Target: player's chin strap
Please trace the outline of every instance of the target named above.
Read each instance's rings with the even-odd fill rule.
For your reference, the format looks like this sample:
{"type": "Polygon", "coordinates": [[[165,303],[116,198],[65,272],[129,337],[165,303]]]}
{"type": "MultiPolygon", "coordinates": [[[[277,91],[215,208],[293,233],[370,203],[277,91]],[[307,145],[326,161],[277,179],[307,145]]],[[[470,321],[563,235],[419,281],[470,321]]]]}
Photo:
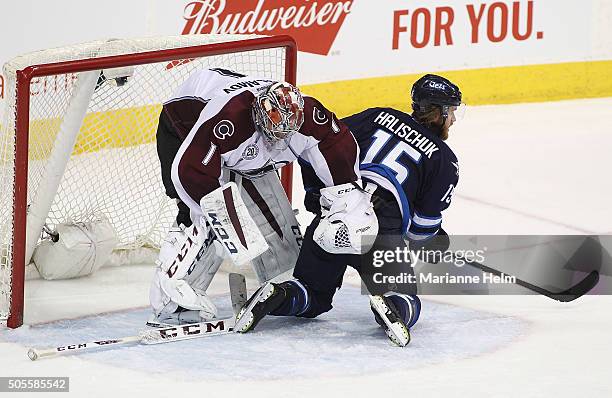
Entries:
{"type": "Polygon", "coordinates": [[[445,125],[448,117],[448,112],[449,106],[447,105],[443,105],[441,106],[442,122],[442,127],[445,125]]]}

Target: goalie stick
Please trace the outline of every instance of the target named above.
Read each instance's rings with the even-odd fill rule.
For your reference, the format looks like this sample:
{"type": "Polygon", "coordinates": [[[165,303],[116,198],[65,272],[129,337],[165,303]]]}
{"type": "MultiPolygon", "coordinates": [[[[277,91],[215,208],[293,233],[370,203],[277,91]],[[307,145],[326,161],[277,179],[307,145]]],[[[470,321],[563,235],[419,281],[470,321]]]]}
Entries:
{"type": "MultiPolygon", "coordinates": [[[[537,293],[561,302],[570,302],[584,295],[596,286],[599,280],[599,273],[597,270],[593,270],[585,277],[581,281],[567,289],[559,292],[554,292],[527,282],[515,277],[515,281],[514,283],[537,293]]],[[[463,259],[468,265],[498,276],[502,276],[509,275],[500,271],[480,263],[463,259]]]]}
{"type": "MultiPolygon", "coordinates": [[[[48,349],[29,348],[27,355],[33,361],[38,359],[98,349],[131,344],[144,344],[148,345],[165,343],[210,336],[231,333],[235,322],[235,317],[219,319],[198,323],[163,327],[141,331],[138,335],[119,338],[72,344],[48,349]]],[[[232,302],[232,307],[240,309],[246,303],[246,283],[243,275],[232,273],[229,277],[230,295],[232,302]]]]}
{"type": "Polygon", "coordinates": [[[139,343],[148,345],[165,343],[210,336],[231,333],[235,322],[234,317],[224,319],[219,319],[203,322],[141,331],[138,335],[112,339],[73,344],[47,349],[42,349],[30,348],[27,353],[29,358],[34,361],[40,358],[52,357],[60,355],[93,350],[103,347],[107,347],[139,343]]]}

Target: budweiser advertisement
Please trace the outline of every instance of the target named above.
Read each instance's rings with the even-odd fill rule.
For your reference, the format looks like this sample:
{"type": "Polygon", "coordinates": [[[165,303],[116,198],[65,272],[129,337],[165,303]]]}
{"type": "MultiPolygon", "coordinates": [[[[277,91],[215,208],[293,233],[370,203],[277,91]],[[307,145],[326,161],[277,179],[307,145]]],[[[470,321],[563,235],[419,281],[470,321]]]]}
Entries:
{"type": "MultiPolygon", "coordinates": [[[[92,39],[217,33],[274,35],[285,34],[295,37],[300,51],[297,81],[304,85],[368,78],[398,76],[428,72],[511,66],[522,64],[534,65],[612,59],[612,24],[602,22],[612,9],[610,0],[595,0],[581,4],[548,0],[485,0],[478,2],[467,0],[400,0],[378,1],[327,0],[163,0],[104,0],[106,9],[121,9],[112,18],[92,23],[87,7],[77,8],[51,19],[47,16],[57,14],[57,7],[50,2],[37,2],[36,12],[32,14],[28,1],[12,2],[4,8],[3,32],[21,32],[18,40],[11,40],[7,33],[0,50],[0,63],[26,52],[78,43],[92,39]],[[571,29],[558,21],[572,21],[571,29]],[[71,26],[69,30],[54,28],[57,26],[71,26]]],[[[34,82],[36,91],[51,90],[55,82],[34,82]]],[[[9,88],[0,74],[0,105],[9,88]]]]}
{"type": "Polygon", "coordinates": [[[185,21],[182,34],[203,34],[207,33],[244,34],[262,34],[266,35],[285,34],[291,35],[297,40],[300,51],[323,55],[327,55],[338,33],[351,9],[353,1],[330,0],[322,1],[286,0],[282,1],[250,0],[233,1],[219,0],[190,1],[185,5],[183,17],[185,21]]]}

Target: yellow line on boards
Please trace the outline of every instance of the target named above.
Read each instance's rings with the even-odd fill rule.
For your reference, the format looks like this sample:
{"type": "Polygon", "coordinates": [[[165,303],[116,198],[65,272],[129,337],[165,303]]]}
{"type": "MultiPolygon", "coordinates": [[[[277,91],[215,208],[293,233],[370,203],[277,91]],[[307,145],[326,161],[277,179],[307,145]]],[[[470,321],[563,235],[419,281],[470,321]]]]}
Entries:
{"type": "MultiPolygon", "coordinates": [[[[94,152],[105,149],[118,148],[123,148],[155,142],[155,137],[161,105],[148,105],[121,109],[88,113],[85,117],[72,153],[74,155],[94,152]]],[[[57,135],[61,127],[61,118],[49,118],[34,120],[30,122],[29,156],[31,160],[48,158],[57,135]]]]}
{"type": "MultiPolygon", "coordinates": [[[[506,104],[528,102],[541,102],[585,98],[608,97],[612,96],[612,61],[580,62],[504,67],[438,72],[433,72],[448,78],[459,85],[464,95],[464,101],[469,105],[506,104]]],[[[410,112],[410,90],[412,83],[425,73],[351,80],[300,86],[304,93],[314,96],[341,118],[370,107],[387,106],[410,112]]]]}
{"type": "MultiPolygon", "coordinates": [[[[469,105],[504,104],[527,102],[539,102],[585,98],[612,97],[612,61],[592,61],[539,65],[519,66],[436,72],[459,85],[464,95],[464,101],[469,105]]],[[[351,80],[300,86],[305,94],[314,96],[341,118],[370,107],[387,106],[410,112],[410,87],[422,74],[405,75],[351,80]]],[[[72,154],[91,153],[102,149],[122,148],[154,142],[161,104],[90,113],[86,116],[72,154]]],[[[58,117],[31,121],[29,159],[45,159],[48,155],[62,123],[58,117]]],[[[8,159],[0,159],[2,163],[8,159]]]]}

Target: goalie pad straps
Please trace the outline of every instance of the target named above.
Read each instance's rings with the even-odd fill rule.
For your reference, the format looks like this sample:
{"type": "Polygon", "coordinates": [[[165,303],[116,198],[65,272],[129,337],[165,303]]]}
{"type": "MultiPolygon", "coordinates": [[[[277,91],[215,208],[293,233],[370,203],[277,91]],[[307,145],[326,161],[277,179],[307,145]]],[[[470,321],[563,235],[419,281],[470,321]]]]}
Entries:
{"type": "Polygon", "coordinates": [[[203,197],[200,203],[204,216],[214,232],[229,258],[237,265],[241,265],[253,259],[268,250],[269,246],[249,212],[240,195],[235,183],[229,182],[203,197]]]}

